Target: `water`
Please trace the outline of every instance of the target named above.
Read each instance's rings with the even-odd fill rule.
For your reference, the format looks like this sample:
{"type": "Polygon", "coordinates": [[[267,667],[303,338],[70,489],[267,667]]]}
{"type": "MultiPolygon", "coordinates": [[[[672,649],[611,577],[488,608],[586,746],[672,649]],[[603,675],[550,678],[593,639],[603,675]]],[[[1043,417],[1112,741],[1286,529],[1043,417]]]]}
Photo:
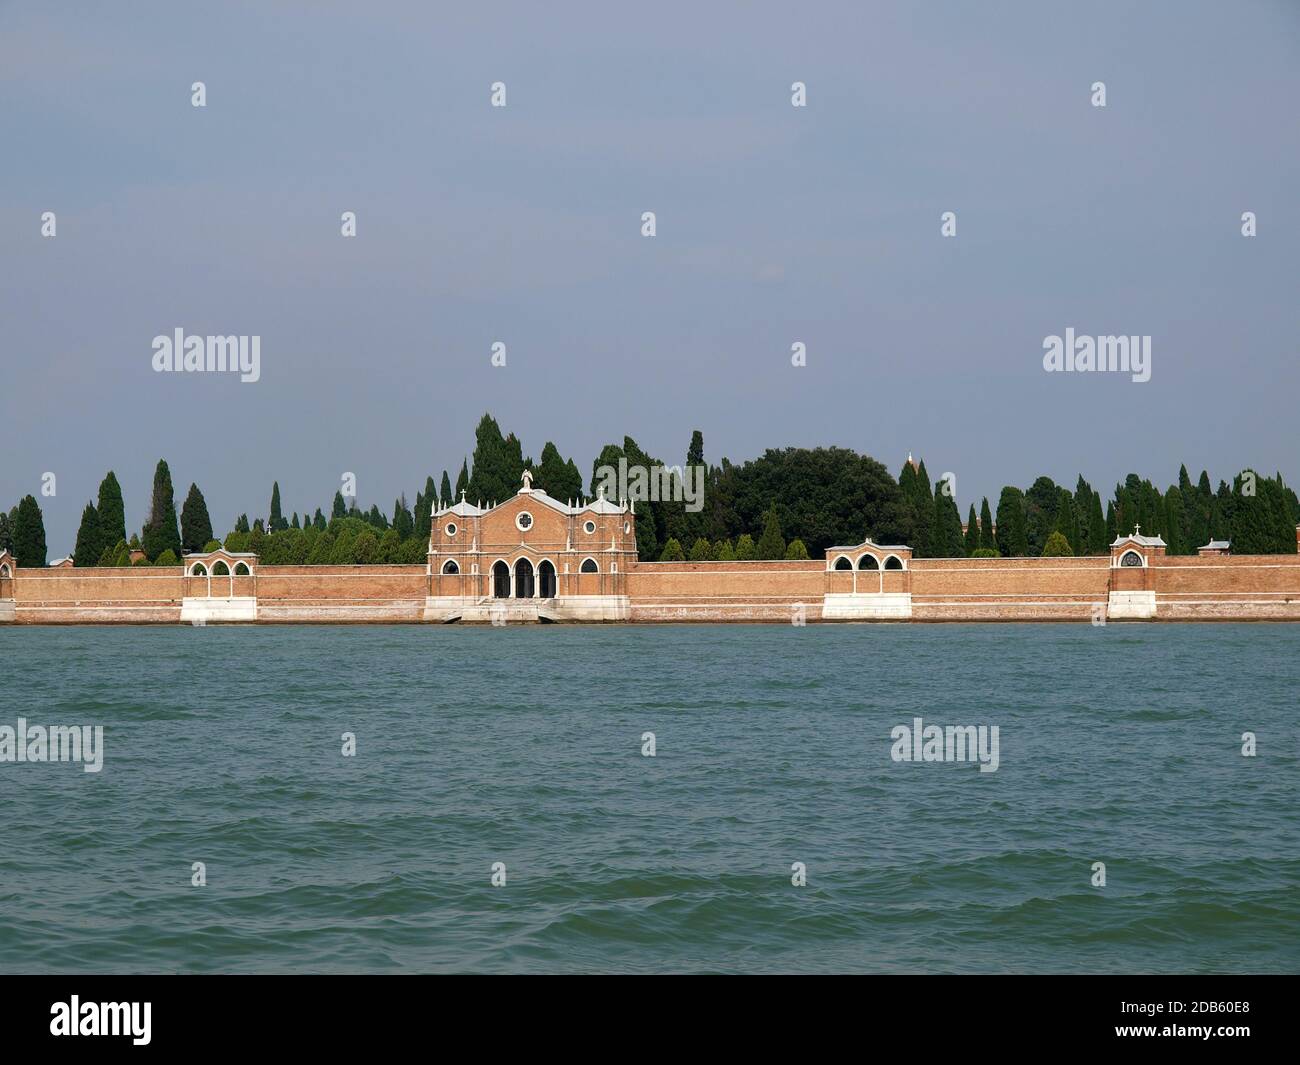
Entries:
{"type": "Polygon", "coordinates": [[[1,631],[0,723],[104,724],[106,761],[99,775],[72,765],[0,764],[0,972],[601,971],[1288,971],[1300,971],[1300,737],[1296,709],[1297,625],[859,625],[855,626],[9,628],[1,631]],[[890,729],[917,716],[938,724],[999,724],[1001,768],[891,762],[890,729]],[[1244,730],[1258,733],[1259,756],[1241,756],[1244,730]],[[791,886],[791,863],[807,863],[808,886],[791,886]],[[1092,862],[1106,862],[1107,886],[1091,887],[1092,862]],[[343,732],[357,734],[357,756],[341,756],[343,732]],[[507,886],[490,885],[492,863],[505,862],[507,886]],[[656,733],[657,757],[641,756],[644,731],[656,733]],[[191,886],[193,862],[206,863],[207,886],[191,886]]]}

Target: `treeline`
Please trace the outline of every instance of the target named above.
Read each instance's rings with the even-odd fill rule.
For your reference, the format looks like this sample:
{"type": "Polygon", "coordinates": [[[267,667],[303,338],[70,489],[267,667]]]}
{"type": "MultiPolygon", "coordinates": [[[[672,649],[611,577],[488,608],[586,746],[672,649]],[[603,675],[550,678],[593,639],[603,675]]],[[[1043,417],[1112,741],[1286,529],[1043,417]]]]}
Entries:
{"type": "MultiPolygon", "coordinates": [[[[1004,486],[993,508],[987,498],[968,507],[964,530],[953,484],[932,482],[924,462],[905,462],[897,479],[877,460],[840,447],[772,449],[744,463],[707,463],[702,432],[693,432],[682,461],[664,462],[642,450],[631,437],[606,445],[593,462],[590,489],[585,496],[578,466],[547,441],[537,462],[523,454],[521,442],[486,413],[477,425],[473,455],[464,459],[454,485],[448,471],[427,478],[412,507],[401,494],[389,513],[336,492],[329,510],[283,516],[279,483],[273,483],[267,516],[253,519],[242,513],[224,538],[217,540],[201,489],[193,482],[177,515],[169,466],[160,460],[154,474],[148,519],[138,533],[127,534],[121,486],[110,470],[83,511],[73,558],[76,566],[177,565],[183,553],[225,549],[257,553],[265,564],[424,563],[434,510],[462,499],[485,506],[506,501],[518,490],[523,469],[533,471],[533,484],[558,500],[575,502],[598,495],[601,467],[676,467],[702,470],[702,510],[689,509],[680,478],[674,473],[668,498],[635,503],[638,554],[645,560],[799,559],[822,556],[829,547],[855,545],[868,536],[880,544],[909,544],[917,557],[1105,555],[1116,536],[1140,526],[1143,534],[1163,536],[1170,554],[1191,554],[1210,540],[1229,540],[1234,554],[1295,553],[1300,501],[1278,473],[1270,479],[1246,470],[1213,489],[1207,471],[1193,484],[1185,467],[1163,494],[1149,481],[1130,473],[1106,501],[1081,475],[1072,490],[1042,476],[1026,489],[1004,486]]],[[[47,564],[44,516],[30,494],[7,513],[0,511],[0,542],[24,567],[47,564]]]]}

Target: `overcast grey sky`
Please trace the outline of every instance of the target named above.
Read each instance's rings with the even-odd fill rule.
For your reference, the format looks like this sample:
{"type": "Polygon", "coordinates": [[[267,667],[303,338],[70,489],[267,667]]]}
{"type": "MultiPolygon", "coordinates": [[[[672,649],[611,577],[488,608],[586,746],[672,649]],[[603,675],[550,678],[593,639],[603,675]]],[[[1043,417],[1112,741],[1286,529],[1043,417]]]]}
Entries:
{"type": "Polygon", "coordinates": [[[197,480],[221,536],[241,511],[264,516],[277,478],[287,513],[327,506],[345,470],[357,475],[361,503],[382,505],[461,462],[486,409],[536,457],[549,438],[587,474],[600,445],[628,434],[664,460],[682,461],[692,428],[703,430],[708,460],[751,458],[769,446],[839,444],[875,455],[896,473],[908,451],[957,476],[959,507],[1045,473],[1071,486],[1080,471],[1105,493],[1131,469],[1168,485],[1183,462],[1220,480],[1250,464],[1295,479],[1300,208],[1300,3],[1284,0],[1225,3],[718,3],[594,4],[0,3],[0,502],[9,507],[54,471],[58,495],[43,499],[51,557],[71,551],[81,510],[109,467],[123,483],[130,527],[143,522],[156,459],[169,459],[179,501],[197,480]],[[261,335],[261,381],[153,372],[151,339],[180,327],[190,333],[261,335]],[[1043,372],[1043,338],[1072,326],[1079,334],[1151,334],[1152,379],[1043,372]],[[358,237],[340,237],[340,213],[357,212],[358,237]],[[657,212],[658,236],[641,237],[641,212],[657,212]],[[942,212],[957,212],[957,237],[940,237],[942,212]],[[507,84],[507,108],[489,106],[492,82],[507,84]],[[507,367],[489,365],[490,344],[507,343],[507,367]],[[790,106],[793,81],[807,83],[808,107],[790,106]],[[57,237],[40,236],[43,211],[57,212],[57,237]],[[206,82],[207,108],[191,107],[192,82],[206,82]],[[1106,82],[1107,107],[1090,105],[1092,82],[1106,82]],[[807,344],[808,366],[790,366],[793,342],[807,344]],[[1258,215],[1258,237],[1240,235],[1246,210],[1258,215]]]}

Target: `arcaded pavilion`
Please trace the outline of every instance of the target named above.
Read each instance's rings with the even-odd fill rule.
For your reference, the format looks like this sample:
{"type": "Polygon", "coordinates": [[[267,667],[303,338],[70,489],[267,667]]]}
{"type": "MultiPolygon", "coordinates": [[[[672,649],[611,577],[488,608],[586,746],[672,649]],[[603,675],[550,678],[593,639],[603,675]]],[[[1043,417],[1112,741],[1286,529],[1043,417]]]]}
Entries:
{"type": "Polygon", "coordinates": [[[621,620],[627,617],[626,573],[636,558],[635,516],[632,505],[623,501],[615,505],[602,496],[587,502],[561,501],[532,486],[532,472],[524,471],[519,493],[503,503],[485,506],[462,500],[434,512],[429,547],[430,594],[425,615],[432,620],[621,620]]]}

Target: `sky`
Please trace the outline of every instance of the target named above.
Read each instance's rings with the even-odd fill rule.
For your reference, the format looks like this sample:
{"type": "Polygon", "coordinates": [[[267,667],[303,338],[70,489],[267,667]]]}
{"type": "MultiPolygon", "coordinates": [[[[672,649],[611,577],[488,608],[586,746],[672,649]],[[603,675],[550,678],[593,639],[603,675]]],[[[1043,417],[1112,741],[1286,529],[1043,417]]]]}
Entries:
{"type": "Polygon", "coordinates": [[[384,508],[461,464],[487,411],[536,458],[549,439],[587,475],[601,446],[629,435],[663,461],[683,462],[692,430],[702,429],[708,462],[746,460],[772,447],[838,445],[874,455],[896,474],[909,452],[955,477],[959,509],[1045,474],[1070,487],[1082,472],[1104,495],[1131,470],[1164,486],[1207,467],[1215,484],[1250,466],[1300,482],[1294,413],[1300,349],[1300,2],[1128,3],[602,3],[0,3],[0,505],[33,493],[44,510],[51,558],[72,551],[81,511],[110,467],[123,484],[129,529],[144,523],[155,462],[168,459],[179,504],[192,480],[203,489],[219,536],[243,513],[264,517],[277,479],[285,513],[327,508],[345,473],[355,474],[360,504],[384,508]],[[1066,332],[1151,336],[1151,377],[1044,371],[1044,338],[1066,332]],[[154,336],[259,335],[261,377],[154,371],[154,336]],[[356,212],[356,237],[341,236],[342,212],[356,212]],[[806,84],[806,107],[791,106],[793,82],[806,84]],[[505,83],[506,107],[491,106],[494,82],[505,83]],[[1257,236],[1241,235],[1245,211],[1255,212],[1257,236]],[[491,365],[493,343],[506,344],[506,366],[491,365]],[[42,236],[43,213],[55,212],[56,236],[42,236]],[[206,107],[191,105],[195,81],[206,85],[206,107]],[[806,345],[806,366],[791,365],[792,344],[806,345]],[[956,213],[956,236],[940,234],[947,211],[956,213]]]}

